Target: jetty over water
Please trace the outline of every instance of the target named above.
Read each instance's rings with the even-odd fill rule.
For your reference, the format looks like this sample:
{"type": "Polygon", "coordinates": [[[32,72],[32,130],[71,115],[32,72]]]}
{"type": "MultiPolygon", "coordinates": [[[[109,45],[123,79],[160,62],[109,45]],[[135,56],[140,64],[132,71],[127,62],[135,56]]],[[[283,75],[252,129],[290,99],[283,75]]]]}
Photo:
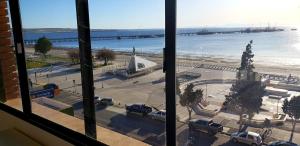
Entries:
{"type": "MultiPolygon", "coordinates": [[[[157,34],[155,35],[138,35],[122,36],[97,36],[91,37],[92,42],[93,41],[100,40],[113,40],[130,39],[134,39],[151,38],[157,38],[164,37],[164,34],[157,34]]],[[[55,43],[62,42],[77,42],[78,40],[78,38],[76,37],[71,37],[69,38],[48,38],[51,42],[55,43]]],[[[38,39],[28,39],[23,42],[27,45],[29,45],[36,44],[37,40],[38,39]]]]}
{"type": "MultiPolygon", "coordinates": [[[[204,35],[223,34],[243,33],[250,33],[269,32],[284,31],[284,29],[280,29],[273,27],[267,27],[265,28],[248,28],[243,30],[223,31],[208,31],[204,29],[200,31],[196,32],[178,33],[177,35],[185,36],[198,35],[204,35]]],[[[164,34],[155,34],[151,35],[133,35],[113,36],[92,36],[91,39],[92,41],[101,40],[112,40],[131,39],[136,39],[155,38],[161,38],[165,36],[164,34]]],[[[68,38],[48,38],[51,42],[55,43],[64,42],[77,42],[79,38],[75,37],[70,37],[68,38]]],[[[25,39],[24,42],[27,45],[31,45],[36,44],[37,40],[38,39],[25,39]]]]}

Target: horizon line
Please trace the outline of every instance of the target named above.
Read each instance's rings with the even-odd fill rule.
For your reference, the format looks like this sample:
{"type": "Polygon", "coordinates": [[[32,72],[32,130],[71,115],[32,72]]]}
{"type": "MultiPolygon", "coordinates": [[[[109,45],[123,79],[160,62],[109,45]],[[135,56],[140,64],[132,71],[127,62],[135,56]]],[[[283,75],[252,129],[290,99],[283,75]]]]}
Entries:
{"type": "MultiPolygon", "coordinates": [[[[202,28],[200,29],[207,28],[264,28],[269,27],[274,28],[297,28],[297,26],[248,26],[250,27],[244,26],[206,26],[204,27],[177,27],[177,29],[193,29],[202,28]]],[[[156,27],[158,28],[89,28],[92,30],[138,30],[155,29],[164,29],[166,28],[158,27],[160,28],[156,27]]],[[[22,29],[76,29],[78,28],[66,27],[38,27],[34,28],[29,27],[25,28],[22,29]]]]}

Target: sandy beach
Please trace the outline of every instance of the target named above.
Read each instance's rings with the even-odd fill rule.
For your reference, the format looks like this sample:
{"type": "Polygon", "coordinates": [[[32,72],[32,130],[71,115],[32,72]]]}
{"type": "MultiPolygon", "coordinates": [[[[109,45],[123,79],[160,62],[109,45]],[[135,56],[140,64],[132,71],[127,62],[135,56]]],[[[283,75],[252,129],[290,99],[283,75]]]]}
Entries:
{"type": "MultiPolygon", "coordinates": [[[[214,65],[238,68],[240,64],[240,60],[239,59],[215,57],[208,57],[182,56],[178,56],[177,59],[177,64],[201,64],[214,65]]],[[[285,65],[287,66],[277,65],[264,64],[261,62],[255,62],[255,56],[254,59],[255,71],[262,73],[275,74],[289,76],[287,75],[292,74],[294,76],[299,76],[300,74],[300,68],[290,65],[292,66],[285,65]]],[[[162,64],[162,54],[144,53],[137,52],[137,55],[146,58],[159,64],[162,64]]],[[[72,49],[64,48],[52,48],[52,50],[48,52],[48,55],[50,55],[68,58],[67,52],[72,49]]],[[[128,62],[131,54],[131,52],[124,52],[116,51],[116,62],[121,63],[128,62]]],[[[34,49],[31,47],[27,47],[25,48],[27,55],[30,55],[34,53],[34,49]]],[[[97,53],[93,50],[93,54],[97,53]]],[[[76,48],[71,48],[74,49],[76,48]]]]}

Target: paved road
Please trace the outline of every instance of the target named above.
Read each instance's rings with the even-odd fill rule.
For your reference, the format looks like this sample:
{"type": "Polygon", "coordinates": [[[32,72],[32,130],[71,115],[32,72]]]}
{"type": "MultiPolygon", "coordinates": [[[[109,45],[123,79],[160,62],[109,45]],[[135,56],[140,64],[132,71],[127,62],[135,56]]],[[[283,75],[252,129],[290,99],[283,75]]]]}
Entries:
{"type": "MultiPolygon", "coordinates": [[[[116,109],[113,111],[115,107],[110,107],[107,109],[97,106],[96,113],[96,120],[98,125],[111,129],[118,132],[132,137],[150,144],[153,145],[165,145],[165,128],[164,123],[159,121],[155,121],[151,119],[137,115],[126,115],[123,110],[116,109]]],[[[243,144],[235,143],[229,141],[230,137],[224,134],[217,134],[215,137],[211,137],[204,133],[198,132],[194,132],[195,140],[194,145],[197,146],[244,146],[243,144]]],[[[187,144],[188,134],[188,129],[187,125],[183,125],[182,123],[177,123],[177,146],[183,146],[187,144]]],[[[77,116],[82,117],[82,110],[78,110],[76,113],[77,116]]]]}
{"type": "MultiPolygon", "coordinates": [[[[165,127],[164,122],[153,120],[149,118],[138,115],[133,114],[127,115],[124,109],[120,109],[115,107],[108,107],[106,110],[105,107],[97,106],[96,107],[96,118],[97,124],[103,127],[105,127],[118,132],[135,138],[142,141],[155,145],[164,145],[165,139],[164,135],[165,133],[165,127]]],[[[75,115],[80,118],[84,117],[83,116],[82,109],[78,109],[80,110],[75,111],[75,115]]]]}
{"type": "MultiPolygon", "coordinates": [[[[126,115],[125,109],[112,106],[108,107],[105,107],[97,105],[96,108],[96,117],[97,125],[101,126],[134,138],[145,142],[154,145],[165,145],[165,123],[160,121],[153,120],[147,117],[143,117],[139,115],[129,114],[131,115],[126,115]]],[[[193,135],[195,136],[195,141],[194,145],[197,146],[243,146],[243,144],[236,144],[229,141],[229,136],[222,134],[217,134],[216,137],[209,137],[206,133],[197,132],[193,135]]],[[[65,92],[59,97],[55,97],[54,99],[61,101],[68,104],[73,105],[75,112],[75,117],[83,118],[82,99],[81,97],[73,96],[69,93],[65,92]]],[[[177,122],[177,146],[183,146],[187,144],[188,134],[188,126],[185,124],[177,122]]]]}
{"type": "MultiPolygon", "coordinates": [[[[231,141],[230,140],[230,136],[228,136],[224,134],[218,134],[214,136],[208,136],[208,134],[200,132],[195,132],[192,134],[194,137],[194,139],[193,146],[246,146],[246,145],[239,143],[234,143],[231,141]]],[[[186,146],[188,142],[187,141],[189,133],[188,126],[186,125],[183,126],[177,129],[177,145],[180,146],[186,146]]]]}

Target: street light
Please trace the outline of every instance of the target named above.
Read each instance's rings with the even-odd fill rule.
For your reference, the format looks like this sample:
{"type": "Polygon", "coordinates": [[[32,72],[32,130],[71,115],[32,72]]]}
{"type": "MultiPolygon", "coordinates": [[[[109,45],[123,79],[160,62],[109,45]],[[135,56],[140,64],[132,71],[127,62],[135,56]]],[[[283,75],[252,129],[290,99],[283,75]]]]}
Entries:
{"type": "Polygon", "coordinates": [[[74,93],[76,93],[76,81],[74,79],[73,82],[74,93]]]}
{"type": "Polygon", "coordinates": [[[207,83],[205,79],[206,91],[206,100],[207,98],[207,83]]]}
{"type": "Polygon", "coordinates": [[[65,73],[65,80],[67,80],[67,70],[65,73]]]}
{"type": "Polygon", "coordinates": [[[37,72],[35,72],[35,82],[37,85],[37,72]]]}
{"type": "Polygon", "coordinates": [[[46,76],[48,84],[49,84],[49,74],[46,74],[46,76]]]}
{"type": "Polygon", "coordinates": [[[286,98],[282,98],[282,95],[281,98],[278,98],[277,105],[277,116],[279,113],[278,111],[279,101],[282,101],[286,98]]]}

